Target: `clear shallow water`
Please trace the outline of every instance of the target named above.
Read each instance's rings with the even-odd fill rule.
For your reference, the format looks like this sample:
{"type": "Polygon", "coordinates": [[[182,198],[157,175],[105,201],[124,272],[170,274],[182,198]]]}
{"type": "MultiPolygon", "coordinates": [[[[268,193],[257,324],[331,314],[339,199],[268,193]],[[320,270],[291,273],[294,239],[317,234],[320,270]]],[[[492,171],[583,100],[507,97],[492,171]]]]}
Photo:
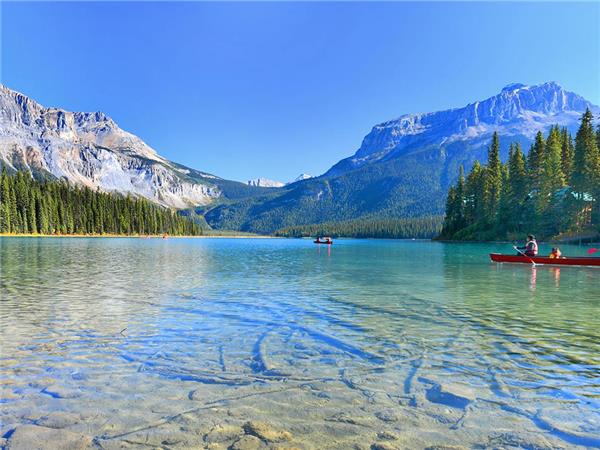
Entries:
{"type": "MultiPolygon", "coordinates": [[[[338,240],[330,250],[306,240],[252,239],[56,239],[0,238],[1,286],[0,432],[8,443],[23,425],[43,426],[85,435],[95,448],[266,448],[275,446],[309,448],[417,448],[456,445],[473,448],[600,448],[600,269],[536,267],[490,263],[487,252],[511,250],[509,245],[466,245],[408,241],[338,240]]],[[[585,254],[585,249],[563,246],[564,254],[585,254]]],[[[44,429],[28,427],[30,434],[44,429]]]]}

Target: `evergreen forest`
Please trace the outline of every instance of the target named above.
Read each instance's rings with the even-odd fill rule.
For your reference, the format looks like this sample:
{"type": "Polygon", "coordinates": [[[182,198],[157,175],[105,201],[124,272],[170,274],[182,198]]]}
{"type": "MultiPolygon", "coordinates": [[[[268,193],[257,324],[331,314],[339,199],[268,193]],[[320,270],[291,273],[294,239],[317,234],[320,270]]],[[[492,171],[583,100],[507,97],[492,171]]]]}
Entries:
{"type": "Polygon", "coordinates": [[[154,235],[158,234],[181,235],[199,235],[204,232],[196,221],[180,215],[175,211],[155,204],[145,199],[117,194],[95,191],[89,188],[74,186],[63,180],[37,181],[28,173],[20,171],[9,175],[4,167],[0,175],[0,233],[17,234],[67,235],[71,234],[96,235],[112,234],[127,235],[154,235]]]}
{"type": "Polygon", "coordinates": [[[500,137],[495,133],[488,151],[488,161],[484,166],[477,161],[466,176],[461,169],[457,183],[450,188],[447,197],[445,218],[439,238],[453,240],[482,240],[522,238],[524,233],[533,233],[539,238],[549,239],[571,236],[587,236],[594,239],[600,232],[600,129],[600,125],[594,130],[593,116],[589,109],[581,117],[581,123],[574,139],[566,129],[553,126],[546,137],[539,131],[526,156],[519,144],[511,144],[507,163],[502,163],[499,155],[500,137]]]}

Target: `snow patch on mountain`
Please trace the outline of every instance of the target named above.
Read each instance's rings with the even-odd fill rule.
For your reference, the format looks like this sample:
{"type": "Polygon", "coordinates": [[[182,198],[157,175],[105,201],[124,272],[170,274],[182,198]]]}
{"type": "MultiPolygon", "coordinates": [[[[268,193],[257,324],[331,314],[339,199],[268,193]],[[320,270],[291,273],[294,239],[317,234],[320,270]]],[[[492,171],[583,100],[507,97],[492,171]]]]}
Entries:
{"type": "Polygon", "coordinates": [[[308,179],[313,178],[311,175],[304,173],[302,173],[292,181],[287,183],[288,184],[308,179]]]}
{"type": "Polygon", "coordinates": [[[246,183],[250,186],[267,187],[282,187],[300,181],[312,178],[312,176],[305,173],[302,173],[292,181],[287,182],[285,183],[264,178],[258,178],[250,180],[246,183]]]}
{"type": "Polygon", "coordinates": [[[266,178],[255,178],[257,179],[248,180],[247,184],[250,186],[261,187],[266,187],[270,188],[277,187],[281,187],[285,185],[285,183],[278,181],[271,180],[266,178]]]}

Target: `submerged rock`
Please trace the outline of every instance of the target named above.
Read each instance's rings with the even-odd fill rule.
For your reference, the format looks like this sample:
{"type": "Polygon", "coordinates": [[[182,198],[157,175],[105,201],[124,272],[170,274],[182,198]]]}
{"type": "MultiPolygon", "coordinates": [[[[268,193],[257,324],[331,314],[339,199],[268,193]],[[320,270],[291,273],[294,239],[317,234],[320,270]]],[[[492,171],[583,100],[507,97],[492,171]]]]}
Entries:
{"type": "Polygon", "coordinates": [[[377,443],[373,443],[371,446],[371,450],[398,450],[398,447],[388,442],[379,442],[377,443]]]}
{"type": "Polygon", "coordinates": [[[41,392],[55,398],[61,398],[59,399],[68,398],[76,398],[81,396],[82,394],[80,390],[72,389],[68,388],[58,385],[51,385],[42,390],[41,392]]]}
{"type": "Polygon", "coordinates": [[[457,445],[434,445],[432,446],[426,447],[425,450],[466,450],[469,448],[468,447],[457,445]]]}
{"type": "Polygon", "coordinates": [[[559,447],[552,443],[547,441],[542,433],[535,433],[532,435],[521,436],[520,434],[513,432],[498,432],[489,436],[486,447],[499,448],[505,448],[509,447],[514,448],[524,448],[536,450],[553,450],[566,447],[561,446],[559,447]]]}
{"type": "Polygon", "coordinates": [[[83,450],[90,446],[92,441],[90,437],[74,432],[32,425],[23,425],[16,428],[11,435],[6,446],[6,450],[44,450],[48,449],[75,450],[83,450]]]}
{"type": "Polygon", "coordinates": [[[258,437],[250,435],[245,435],[240,438],[233,444],[228,448],[231,450],[257,450],[264,447],[264,443],[258,437]]]}
{"type": "Polygon", "coordinates": [[[380,439],[389,441],[392,440],[398,440],[398,435],[394,434],[396,433],[389,432],[384,430],[385,431],[381,431],[377,434],[377,438],[380,439]]]}
{"type": "Polygon", "coordinates": [[[45,427],[58,429],[67,427],[76,424],[81,420],[81,416],[66,412],[58,411],[49,414],[46,416],[42,417],[37,421],[37,425],[43,426],[45,427]]]}
{"type": "Polygon", "coordinates": [[[325,420],[343,423],[346,423],[354,425],[365,425],[365,420],[360,418],[356,417],[344,412],[340,412],[325,420]]]}
{"type": "Polygon", "coordinates": [[[255,436],[267,442],[275,442],[288,441],[292,439],[292,435],[288,431],[275,429],[272,425],[265,422],[249,421],[244,425],[244,429],[247,434],[255,436]]]}
{"type": "Polygon", "coordinates": [[[434,386],[427,390],[426,399],[432,402],[441,404],[456,408],[463,409],[467,407],[470,403],[476,399],[475,392],[470,388],[464,385],[456,383],[435,383],[434,386]]]}
{"type": "Polygon", "coordinates": [[[239,426],[224,424],[218,424],[209,431],[204,437],[204,441],[208,443],[218,443],[223,442],[230,441],[243,434],[243,430],[239,426]]]}
{"type": "Polygon", "coordinates": [[[376,417],[380,420],[386,422],[397,422],[399,419],[398,415],[393,411],[391,410],[383,410],[375,413],[375,417],[376,417]]]}
{"type": "Polygon", "coordinates": [[[189,393],[188,397],[190,400],[199,401],[205,401],[206,399],[206,392],[200,389],[196,389],[198,390],[194,390],[189,393]]]}

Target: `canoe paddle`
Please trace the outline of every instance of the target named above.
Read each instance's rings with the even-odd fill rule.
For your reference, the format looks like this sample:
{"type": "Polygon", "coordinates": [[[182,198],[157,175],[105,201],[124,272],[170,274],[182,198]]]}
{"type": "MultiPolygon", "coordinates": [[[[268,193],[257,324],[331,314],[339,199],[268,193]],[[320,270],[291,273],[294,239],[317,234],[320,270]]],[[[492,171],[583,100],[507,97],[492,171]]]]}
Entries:
{"type": "Polygon", "coordinates": [[[536,263],[532,259],[519,249],[515,246],[512,247],[519,252],[522,255],[529,259],[533,266],[534,268],[536,265],[536,263]]]}

